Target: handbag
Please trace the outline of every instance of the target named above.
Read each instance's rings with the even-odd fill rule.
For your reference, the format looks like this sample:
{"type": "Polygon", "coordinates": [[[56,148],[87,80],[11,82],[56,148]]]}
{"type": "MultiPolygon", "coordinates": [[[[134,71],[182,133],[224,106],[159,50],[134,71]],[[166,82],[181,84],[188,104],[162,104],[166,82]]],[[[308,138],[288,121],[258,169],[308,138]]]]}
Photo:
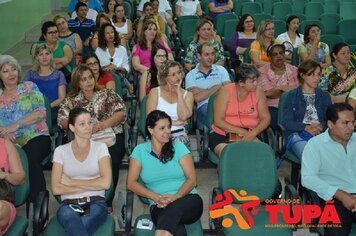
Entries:
{"type": "MultiPolygon", "coordinates": [[[[15,199],[15,193],[13,185],[6,180],[5,179],[1,179],[0,182],[0,200],[5,200],[9,202],[13,202],[15,199]]],[[[4,171],[4,169],[0,169],[3,171],[4,171]]]]}
{"type": "Polygon", "coordinates": [[[113,146],[116,142],[116,134],[115,134],[113,129],[111,128],[107,128],[105,129],[92,134],[91,139],[94,141],[96,141],[104,143],[109,147],[113,146]]]}

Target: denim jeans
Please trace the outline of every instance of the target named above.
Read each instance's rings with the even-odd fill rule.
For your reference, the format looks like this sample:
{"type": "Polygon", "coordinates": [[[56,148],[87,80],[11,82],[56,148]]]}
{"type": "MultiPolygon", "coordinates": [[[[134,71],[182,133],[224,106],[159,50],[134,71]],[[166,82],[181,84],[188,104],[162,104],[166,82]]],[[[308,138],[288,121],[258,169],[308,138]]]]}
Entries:
{"type": "Polygon", "coordinates": [[[203,105],[197,109],[197,120],[198,122],[203,124],[207,126],[208,112],[208,103],[207,103],[203,105]]]}
{"type": "Polygon", "coordinates": [[[67,236],[77,235],[84,236],[88,236],[93,235],[96,230],[104,223],[108,215],[107,206],[104,200],[101,200],[90,203],[90,213],[87,215],[82,215],[76,212],[70,208],[68,203],[62,203],[57,211],[57,219],[59,223],[64,229],[67,236]]]}
{"type": "Polygon", "coordinates": [[[307,144],[307,141],[304,139],[300,137],[298,133],[292,133],[288,139],[288,140],[291,139],[290,141],[292,145],[291,145],[290,149],[297,157],[300,161],[302,158],[302,154],[306,144],[307,144]]]}

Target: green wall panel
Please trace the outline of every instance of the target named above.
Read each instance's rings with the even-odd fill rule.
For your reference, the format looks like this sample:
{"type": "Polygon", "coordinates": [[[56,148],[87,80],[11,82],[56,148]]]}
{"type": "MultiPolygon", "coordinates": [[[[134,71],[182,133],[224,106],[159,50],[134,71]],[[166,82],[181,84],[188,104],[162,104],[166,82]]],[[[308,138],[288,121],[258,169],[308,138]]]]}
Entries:
{"type": "Polygon", "coordinates": [[[12,0],[12,1],[0,4],[0,27],[1,31],[0,38],[0,53],[2,53],[9,49],[15,45],[19,42],[24,39],[25,33],[35,26],[41,22],[44,16],[50,14],[51,10],[51,0],[12,0]]]}

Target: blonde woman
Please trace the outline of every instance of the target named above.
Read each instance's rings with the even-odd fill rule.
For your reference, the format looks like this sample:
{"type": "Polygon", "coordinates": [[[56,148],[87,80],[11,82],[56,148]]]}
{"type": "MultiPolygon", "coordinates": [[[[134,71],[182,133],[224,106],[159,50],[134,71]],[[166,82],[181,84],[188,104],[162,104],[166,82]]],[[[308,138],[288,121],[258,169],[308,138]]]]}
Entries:
{"type": "Polygon", "coordinates": [[[255,66],[259,68],[266,64],[270,63],[269,59],[267,55],[267,51],[268,47],[272,45],[277,42],[277,41],[274,36],[275,29],[274,24],[272,20],[263,20],[260,24],[258,29],[257,32],[256,40],[252,42],[251,46],[250,47],[250,53],[251,63],[255,65],[255,66]]]}

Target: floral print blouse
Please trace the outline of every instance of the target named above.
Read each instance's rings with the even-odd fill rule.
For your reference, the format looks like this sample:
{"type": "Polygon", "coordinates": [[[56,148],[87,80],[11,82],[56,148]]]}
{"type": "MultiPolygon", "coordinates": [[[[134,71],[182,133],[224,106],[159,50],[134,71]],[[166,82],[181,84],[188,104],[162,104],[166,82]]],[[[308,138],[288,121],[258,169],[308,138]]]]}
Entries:
{"type": "Polygon", "coordinates": [[[30,82],[19,83],[17,90],[17,93],[11,98],[4,97],[1,93],[0,98],[0,126],[3,127],[9,126],[18,122],[22,119],[30,115],[34,112],[38,111],[42,114],[38,118],[37,122],[33,124],[20,127],[15,133],[16,141],[20,146],[24,146],[31,139],[41,135],[49,135],[47,126],[46,121],[46,111],[45,106],[44,99],[42,94],[34,83],[30,82]]]}
{"type": "Polygon", "coordinates": [[[103,89],[95,92],[91,100],[86,99],[84,95],[81,91],[77,94],[73,96],[66,97],[60,107],[58,114],[58,121],[59,127],[62,120],[68,120],[70,110],[77,107],[81,107],[87,109],[90,113],[92,118],[98,121],[102,121],[110,118],[113,114],[117,112],[124,111],[125,117],[123,121],[119,124],[113,127],[115,134],[122,133],[124,132],[124,124],[126,120],[127,115],[125,103],[121,97],[113,91],[107,89],[103,89]]]}
{"type": "Polygon", "coordinates": [[[352,89],[354,87],[356,78],[356,73],[355,75],[356,70],[354,67],[348,66],[346,76],[347,77],[343,78],[338,70],[334,65],[331,65],[326,68],[321,80],[319,87],[324,90],[329,92],[330,94],[335,96],[338,95],[349,93],[352,89]]]}

